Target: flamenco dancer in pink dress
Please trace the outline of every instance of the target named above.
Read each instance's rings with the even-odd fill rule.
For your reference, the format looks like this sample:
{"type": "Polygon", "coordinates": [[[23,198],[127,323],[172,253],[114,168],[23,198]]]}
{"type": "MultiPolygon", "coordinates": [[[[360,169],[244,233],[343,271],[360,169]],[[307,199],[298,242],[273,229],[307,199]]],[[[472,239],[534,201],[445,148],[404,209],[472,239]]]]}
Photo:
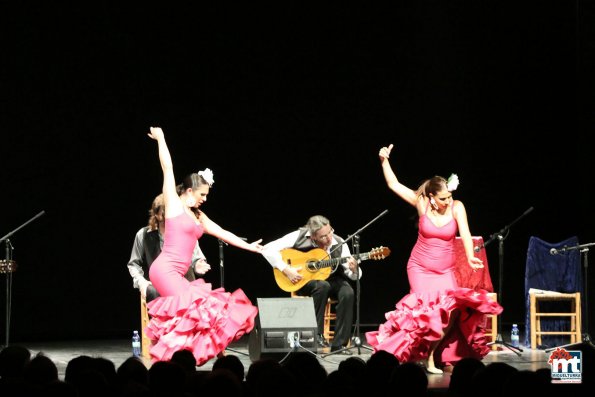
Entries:
{"type": "Polygon", "coordinates": [[[176,187],[171,157],[161,128],[151,127],[148,136],[157,141],[160,160],[164,177],[163,188],[165,215],[165,232],[163,250],[150,267],[149,278],[161,296],[148,303],[150,322],[145,331],[152,342],[150,352],[152,361],[169,361],[175,351],[186,349],[191,350],[199,366],[222,353],[230,343],[253,329],[257,309],[240,289],[230,293],[221,288],[214,289],[202,279],[189,282],[184,276],[191,263],[192,253],[197,240],[205,233],[210,234],[235,246],[257,253],[263,251],[259,240],[250,244],[210,220],[199,208],[206,200],[213,181],[213,173],[209,169],[188,175],[181,184],[176,187]]]}
{"type": "Polygon", "coordinates": [[[366,333],[367,342],[376,350],[384,350],[393,354],[402,362],[425,360],[427,372],[435,374],[443,373],[439,366],[452,365],[464,357],[482,358],[489,353],[484,327],[486,314],[500,314],[503,307],[489,299],[486,291],[457,287],[454,271],[455,262],[454,243],[457,231],[462,239],[469,266],[475,271],[484,266],[481,260],[474,256],[473,244],[465,208],[461,201],[453,200],[452,192],[458,186],[458,177],[454,174],[449,180],[436,176],[424,181],[416,192],[399,182],[389,163],[389,156],[393,148],[392,144],[379,150],[379,155],[387,186],[404,200],[416,208],[419,216],[418,240],[412,250],[406,269],[411,291],[396,304],[396,309],[385,314],[386,320],[376,331],[366,333]]]}

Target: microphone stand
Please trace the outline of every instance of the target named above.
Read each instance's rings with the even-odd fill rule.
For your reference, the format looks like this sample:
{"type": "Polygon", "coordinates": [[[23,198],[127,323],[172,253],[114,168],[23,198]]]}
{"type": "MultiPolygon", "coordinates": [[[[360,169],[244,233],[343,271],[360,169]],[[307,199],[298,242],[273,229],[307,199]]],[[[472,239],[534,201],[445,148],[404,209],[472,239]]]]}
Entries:
{"type": "Polygon", "coordinates": [[[12,260],[12,252],[14,249],[9,239],[12,235],[45,213],[45,211],[41,211],[32,218],[17,228],[0,238],[0,242],[5,241],[6,275],[6,298],[5,341],[5,347],[9,346],[9,338],[11,314],[12,277],[12,272],[16,269],[16,265],[12,260]]]}
{"type": "MultiPolygon", "coordinates": [[[[219,255],[220,277],[220,287],[224,289],[224,245],[229,245],[224,241],[218,238],[219,250],[219,255]]],[[[226,351],[227,350],[240,354],[244,355],[249,356],[249,354],[233,349],[229,347],[226,347],[226,351]]],[[[243,238],[241,239],[245,240],[247,239],[243,238]]]]}
{"type": "MultiPolygon", "coordinates": [[[[589,298],[588,291],[588,257],[589,247],[595,245],[595,243],[588,243],[586,244],[578,245],[571,247],[564,247],[561,249],[556,249],[552,248],[550,252],[553,256],[568,251],[579,249],[583,256],[583,266],[584,270],[583,279],[583,293],[585,297],[584,302],[584,322],[582,322],[582,342],[591,346],[591,347],[595,347],[589,334],[588,319],[589,310],[588,309],[588,302],[589,298]]],[[[568,344],[544,350],[548,352],[552,351],[560,347],[565,348],[568,350],[572,350],[577,347],[580,343],[573,344],[568,344]]]]}
{"type": "MultiPolygon", "coordinates": [[[[356,282],[356,317],[354,333],[351,339],[353,342],[354,346],[346,347],[329,353],[322,356],[325,357],[336,354],[339,354],[343,351],[357,348],[358,355],[361,355],[361,348],[367,349],[369,351],[373,351],[372,348],[362,345],[360,335],[360,279],[359,260],[357,260],[355,270],[357,275],[356,282]]],[[[329,254],[329,256],[342,245],[353,239],[354,252],[356,257],[360,255],[359,238],[360,240],[359,234],[365,229],[389,211],[385,209],[383,212],[347,238],[342,244],[338,244],[329,254]]]]}
{"type": "MultiPolygon", "coordinates": [[[[499,291],[497,292],[498,302],[503,303],[502,299],[503,291],[503,271],[504,265],[503,261],[504,255],[504,241],[508,234],[509,230],[514,224],[527,215],[534,209],[531,206],[530,208],[508,225],[506,226],[498,232],[491,235],[488,241],[481,245],[480,249],[486,246],[497,238],[499,242],[499,268],[498,287],[499,291]]],[[[500,344],[508,348],[519,356],[520,356],[523,351],[520,347],[517,347],[503,341],[502,334],[502,321],[498,321],[498,327],[496,340],[487,344],[488,346],[500,344]]]]}
{"type": "Polygon", "coordinates": [[[220,239],[218,239],[219,252],[219,256],[220,276],[220,287],[224,289],[224,245],[228,245],[227,243],[220,239]]]}

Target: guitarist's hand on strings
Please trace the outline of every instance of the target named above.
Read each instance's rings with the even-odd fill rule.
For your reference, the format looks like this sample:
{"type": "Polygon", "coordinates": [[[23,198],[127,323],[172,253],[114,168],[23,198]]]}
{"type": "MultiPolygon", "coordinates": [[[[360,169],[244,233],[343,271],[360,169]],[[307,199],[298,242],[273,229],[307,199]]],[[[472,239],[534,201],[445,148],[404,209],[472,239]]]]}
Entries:
{"type": "Polygon", "coordinates": [[[358,262],[353,257],[349,257],[347,260],[347,263],[351,272],[355,273],[356,270],[358,266],[358,262]]]}
{"type": "Polygon", "coordinates": [[[298,273],[302,271],[302,267],[295,267],[287,266],[283,271],[283,273],[292,283],[293,284],[297,283],[302,280],[303,277],[298,273]]]}

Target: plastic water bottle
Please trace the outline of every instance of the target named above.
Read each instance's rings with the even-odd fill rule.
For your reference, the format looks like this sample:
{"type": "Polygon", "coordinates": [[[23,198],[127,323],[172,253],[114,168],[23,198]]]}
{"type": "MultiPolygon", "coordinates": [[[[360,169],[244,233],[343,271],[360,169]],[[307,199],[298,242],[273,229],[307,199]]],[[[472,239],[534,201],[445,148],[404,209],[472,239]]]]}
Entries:
{"type": "Polygon", "coordinates": [[[141,339],[138,331],[134,329],[132,339],[132,350],[133,356],[138,357],[142,356],[141,355],[141,339]]]}
{"type": "Polygon", "coordinates": [[[511,345],[518,348],[519,346],[519,330],[517,324],[513,324],[512,326],[511,335],[511,345]]]}

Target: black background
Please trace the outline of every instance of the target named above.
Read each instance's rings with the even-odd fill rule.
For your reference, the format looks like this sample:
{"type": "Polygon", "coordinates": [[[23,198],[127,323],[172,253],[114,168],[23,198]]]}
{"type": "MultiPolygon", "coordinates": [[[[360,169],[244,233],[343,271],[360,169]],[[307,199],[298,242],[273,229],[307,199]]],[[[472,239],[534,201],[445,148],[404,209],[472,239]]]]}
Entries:
{"type": "MultiPolygon", "coordinates": [[[[175,3],[159,6],[88,2],[57,6],[46,1],[2,8],[0,195],[0,236],[11,232],[44,210],[44,214],[10,236],[18,269],[12,275],[11,341],[87,338],[126,337],[139,326],[138,297],[126,268],[135,232],[146,223],[150,202],[160,192],[162,179],[155,142],[145,136],[151,124],[164,127],[177,178],[210,167],[216,180],[203,210],[221,226],[252,241],[261,238],[266,243],[304,224],[311,214],[327,215],[338,233],[346,238],[387,209],[388,213],[361,234],[361,252],[384,244],[393,251],[388,259],[362,263],[360,317],[365,330],[385,320],[383,316],[408,291],[405,264],[416,237],[414,210],[386,188],[377,156],[379,147],[395,143],[391,162],[402,182],[413,188],[430,175],[457,173],[462,183],[454,196],[466,204],[472,234],[488,239],[530,209],[534,210],[511,227],[503,245],[503,323],[524,323],[524,267],[530,235],[554,243],[576,235],[583,244],[595,241],[593,226],[592,144],[587,142],[593,124],[594,2],[472,1],[394,2],[389,6],[302,3],[186,6],[175,3]]],[[[242,288],[250,298],[288,296],[276,286],[269,264],[260,256],[232,247],[225,247],[225,289],[242,288]]],[[[200,242],[213,269],[204,277],[216,287],[221,285],[217,239],[206,235],[200,242]]],[[[498,241],[486,247],[492,279],[498,288],[498,241]]],[[[6,276],[1,275],[0,290],[5,304],[6,276]]]]}

